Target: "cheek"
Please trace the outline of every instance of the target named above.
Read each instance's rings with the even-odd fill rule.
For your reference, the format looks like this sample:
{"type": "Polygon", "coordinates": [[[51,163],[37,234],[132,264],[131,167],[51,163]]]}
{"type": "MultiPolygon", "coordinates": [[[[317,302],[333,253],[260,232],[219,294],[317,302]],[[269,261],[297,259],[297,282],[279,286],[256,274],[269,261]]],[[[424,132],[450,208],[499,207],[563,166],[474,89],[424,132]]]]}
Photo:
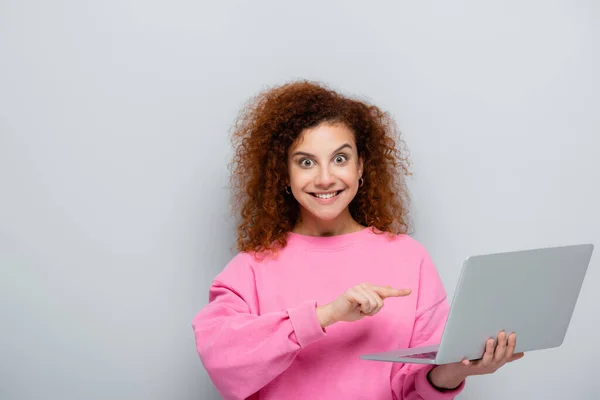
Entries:
{"type": "Polygon", "coordinates": [[[290,173],[290,184],[292,187],[301,189],[303,187],[311,181],[312,181],[312,177],[310,173],[306,171],[302,170],[291,170],[290,173]]]}
{"type": "Polygon", "coordinates": [[[347,169],[343,169],[345,170],[339,172],[338,177],[340,179],[344,181],[347,185],[351,186],[357,184],[358,184],[359,175],[357,170],[353,168],[349,168],[347,169]]]}

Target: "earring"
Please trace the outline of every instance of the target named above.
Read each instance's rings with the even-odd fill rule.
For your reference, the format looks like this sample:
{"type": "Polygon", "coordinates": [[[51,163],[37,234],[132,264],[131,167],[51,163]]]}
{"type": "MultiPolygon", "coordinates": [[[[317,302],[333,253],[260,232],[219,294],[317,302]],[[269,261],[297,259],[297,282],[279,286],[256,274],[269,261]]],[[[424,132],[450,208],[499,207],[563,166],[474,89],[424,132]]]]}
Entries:
{"type": "Polygon", "coordinates": [[[291,186],[286,186],[285,191],[287,194],[291,194],[290,189],[289,191],[290,187],[291,186]]]}
{"type": "Polygon", "coordinates": [[[359,187],[362,187],[364,183],[364,179],[361,177],[359,180],[359,187]]]}

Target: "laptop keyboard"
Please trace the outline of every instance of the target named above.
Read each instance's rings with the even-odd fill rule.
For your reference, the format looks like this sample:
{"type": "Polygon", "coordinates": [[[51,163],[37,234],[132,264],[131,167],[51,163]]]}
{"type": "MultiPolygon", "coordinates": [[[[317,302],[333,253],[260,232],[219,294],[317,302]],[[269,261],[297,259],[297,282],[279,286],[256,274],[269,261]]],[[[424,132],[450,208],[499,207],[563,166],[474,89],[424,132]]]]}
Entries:
{"type": "Polygon", "coordinates": [[[430,359],[435,359],[437,354],[437,351],[432,351],[434,352],[428,352],[415,354],[403,356],[403,357],[410,358],[430,359]]]}

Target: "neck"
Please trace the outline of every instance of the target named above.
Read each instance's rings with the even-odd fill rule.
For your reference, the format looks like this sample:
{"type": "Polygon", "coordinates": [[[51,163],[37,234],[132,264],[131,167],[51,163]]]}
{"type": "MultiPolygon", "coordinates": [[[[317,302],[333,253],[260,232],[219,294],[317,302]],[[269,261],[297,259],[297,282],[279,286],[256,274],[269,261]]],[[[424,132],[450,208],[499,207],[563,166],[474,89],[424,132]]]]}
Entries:
{"type": "Polygon", "coordinates": [[[334,220],[329,221],[325,221],[314,218],[307,218],[302,214],[293,230],[294,233],[310,236],[334,236],[356,232],[366,228],[352,218],[348,209],[346,212],[334,220]]]}

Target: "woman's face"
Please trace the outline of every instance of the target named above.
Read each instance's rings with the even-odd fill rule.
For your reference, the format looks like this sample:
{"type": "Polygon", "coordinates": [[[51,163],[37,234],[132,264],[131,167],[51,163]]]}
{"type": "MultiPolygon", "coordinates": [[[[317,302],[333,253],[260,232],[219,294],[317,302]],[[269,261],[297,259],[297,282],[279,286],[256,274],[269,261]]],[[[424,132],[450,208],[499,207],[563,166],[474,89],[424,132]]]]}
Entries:
{"type": "Polygon", "coordinates": [[[288,151],[288,172],[290,180],[291,192],[301,207],[301,216],[304,222],[310,219],[325,222],[332,222],[338,219],[351,218],[348,206],[357,193],[363,170],[363,164],[358,155],[353,132],[343,124],[339,123],[335,124],[324,123],[304,131],[288,151]]]}

